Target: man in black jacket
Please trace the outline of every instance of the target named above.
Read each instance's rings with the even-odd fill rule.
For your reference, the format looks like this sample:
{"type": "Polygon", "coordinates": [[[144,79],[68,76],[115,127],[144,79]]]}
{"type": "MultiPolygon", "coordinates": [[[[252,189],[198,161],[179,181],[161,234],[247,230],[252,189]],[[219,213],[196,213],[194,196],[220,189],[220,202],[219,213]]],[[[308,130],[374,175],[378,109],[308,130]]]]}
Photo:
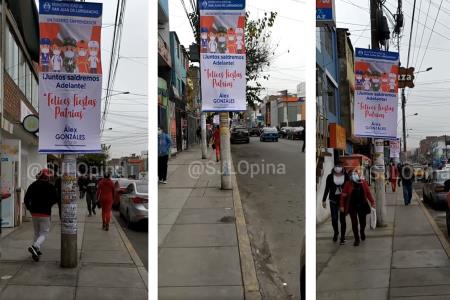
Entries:
{"type": "Polygon", "coordinates": [[[52,206],[57,202],[57,197],[55,188],[49,181],[50,174],[48,169],[42,169],[38,176],[38,180],[31,184],[26,192],[24,201],[26,208],[31,212],[35,235],[33,245],[28,248],[28,250],[32,255],[33,260],[39,261],[39,256],[42,255],[40,249],[50,229],[51,221],[50,219],[52,206]]]}

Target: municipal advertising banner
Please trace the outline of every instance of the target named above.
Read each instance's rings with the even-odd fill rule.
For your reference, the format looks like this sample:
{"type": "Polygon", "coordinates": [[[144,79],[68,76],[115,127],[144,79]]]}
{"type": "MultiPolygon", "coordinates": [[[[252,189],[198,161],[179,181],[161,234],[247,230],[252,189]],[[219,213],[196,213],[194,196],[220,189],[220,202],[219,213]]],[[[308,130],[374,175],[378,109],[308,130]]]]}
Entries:
{"type": "Polygon", "coordinates": [[[401,150],[400,143],[400,139],[395,139],[397,140],[390,140],[389,143],[390,154],[390,158],[399,158],[400,156],[400,148],[401,150]]]}
{"type": "Polygon", "coordinates": [[[98,3],[56,1],[51,0],[41,0],[39,4],[40,40],[39,109],[39,153],[92,153],[101,152],[100,137],[100,121],[102,88],[101,47],[101,28],[102,4],[98,3]]]}
{"type": "Polygon", "coordinates": [[[210,112],[241,111],[246,111],[246,53],[244,37],[245,23],[245,0],[205,0],[200,2],[200,33],[201,37],[200,46],[201,79],[202,99],[202,110],[210,112]]]}
{"type": "Polygon", "coordinates": [[[398,84],[398,74],[399,54],[392,52],[355,48],[355,91],[354,114],[354,135],[360,137],[367,137],[391,139],[395,139],[397,135],[398,84]]]}

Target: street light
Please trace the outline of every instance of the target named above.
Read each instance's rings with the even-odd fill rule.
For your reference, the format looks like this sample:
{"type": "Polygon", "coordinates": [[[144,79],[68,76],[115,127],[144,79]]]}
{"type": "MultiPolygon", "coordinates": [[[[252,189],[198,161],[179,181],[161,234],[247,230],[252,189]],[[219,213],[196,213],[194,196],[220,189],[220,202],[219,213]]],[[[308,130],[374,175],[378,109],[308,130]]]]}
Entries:
{"type": "Polygon", "coordinates": [[[425,70],[414,72],[414,74],[422,73],[427,72],[433,69],[431,68],[433,67],[429,67],[425,70]]]}

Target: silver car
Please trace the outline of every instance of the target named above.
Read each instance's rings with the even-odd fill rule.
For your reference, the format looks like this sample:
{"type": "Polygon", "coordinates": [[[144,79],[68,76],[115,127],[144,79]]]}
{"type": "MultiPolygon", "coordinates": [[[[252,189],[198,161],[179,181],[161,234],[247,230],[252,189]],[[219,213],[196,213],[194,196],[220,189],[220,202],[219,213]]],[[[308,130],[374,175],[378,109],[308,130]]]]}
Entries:
{"type": "Polygon", "coordinates": [[[428,177],[423,187],[423,200],[426,202],[430,202],[431,205],[436,206],[443,206],[447,204],[447,196],[448,192],[446,190],[445,186],[445,182],[450,179],[450,170],[445,169],[441,170],[437,170],[433,171],[432,176],[428,177]]]}
{"type": "Polygon", "coordinates": [[[122,218],[126,221],[128,226],[136,223],[148,221],[148,181],[134,181],[129,184],[125,190],[121,192],[120,196],[120,200],[119,211],[122,218]]]}

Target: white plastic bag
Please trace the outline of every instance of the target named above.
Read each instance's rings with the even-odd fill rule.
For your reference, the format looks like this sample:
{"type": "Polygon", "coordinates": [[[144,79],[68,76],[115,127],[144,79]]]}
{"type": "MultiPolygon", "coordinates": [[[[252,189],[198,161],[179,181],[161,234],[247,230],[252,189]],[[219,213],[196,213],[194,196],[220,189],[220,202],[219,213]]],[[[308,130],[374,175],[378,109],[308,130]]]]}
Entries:
{"type": "Polygon", "coordinates": [[[370,228],[374,230],[375,229],[376,229],[377,220],[376,209],[372,207],[371,206],[370,221],[370,228]]]}

